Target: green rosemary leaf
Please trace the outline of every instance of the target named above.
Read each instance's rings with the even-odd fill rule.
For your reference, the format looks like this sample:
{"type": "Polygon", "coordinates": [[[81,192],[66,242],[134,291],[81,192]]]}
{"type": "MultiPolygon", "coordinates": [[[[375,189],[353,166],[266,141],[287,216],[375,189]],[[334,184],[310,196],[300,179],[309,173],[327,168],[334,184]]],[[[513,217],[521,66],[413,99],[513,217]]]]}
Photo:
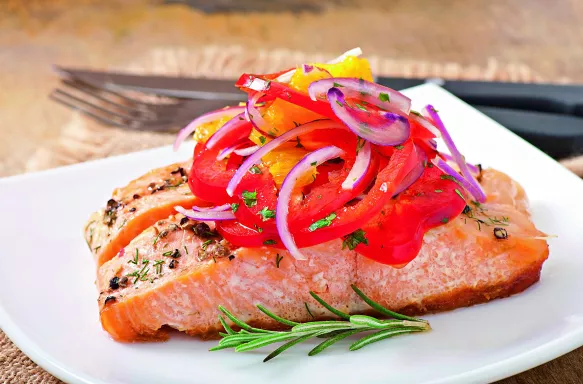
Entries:
{"type": "Polygon", "coordinates": [[[374,309],[383,314],[392,317],[396,319],[427,322],[425,320],[419,319],[396,313],[385,308],[372,300],[353,284],[350,284],[352,288],[358,296],[370,306],[374,309]]]}
{"type": "Polygon", "coordinates": [[[388,323],[385,323],[382,321],[372,317],[363,315],[352,315],[349,322],[359,327],[368,327],[378,329],[385,329],[392,324],[388,323]]]}
{"type": "Polygon", "coordinates": [[[285,344],[284,344],[272,352],[262,361],[266,362],[274,358],[286,350],[292,347],[297,344],[309,339],[315,336],[315,334],[311,333],[312,334],[307,334],[299,337],[290,341],[285,344]]]}
{"type": "Polygon", "coordinates": [[[271,318],[281,323],[292,327],[299,324],[299,323],[289,320],[280,317],[274,314],[270,311],[261,305],[256,305],[258,309],[271,318]]]}
{"type": "Polygon", "coordinates": [[[287,341],[298,336],[291,333],[279,333],[275,334],[266,335],[253,341],[237,346],[235,349],[236,352],[243,352],[252,350],[256,349],[278,342],[287,341]]]}
{"type": "Polygon", "coordinates": [[[269,333],[269,331],[264,330],[252,327],[243,322],[236,317],[229,311],[225,308],[223,306],[219,305],[219,310],[225,314],[231,321],[243,329],[252,332],[269,333]]]}
{"type": "Polygon", "coordinates": [[[343,319],[348,320],[350,319],[350,315],[347,314],[331,306],[316,294],[314,292],[310,291],[310,295],[319,303],[323,306],[329,311],[343,319]]]}
{"type": "Polygon", "coordinates": [[[224,349],[233,348],[233,346],[216,345],[208,350],[212,352],[222,350],[224,349]]]}
{"type": "Polygon", "coordinates": [[[308,353],[308,356],[313,356],[318,354],[324,350],[337,342],[357,333],[362,332],[369,329],[358,328],[360,329],[354,329],[343,331],[326,340],[319,344],[308,353]]]}
{"type": "Polygon", "coordinates": [[[233,335],[237,333],[226,323],[225,319],[221,316],[219,316],[219,320],[221,324],[225,330],[229,335],[233,335]]]}
{"type": "Polygon", "coordinates": [[[325,330],[331,331],[336,330],[345,329],[349,329],[354,328],[351,323],[344,321],[316,321],[314,322],[310,322],[299,324],[293,327],[291,331],[294,332],[309,332],[325,330]]]}
{"type": "Polygon", "coordinates": [[[420,329],[404,328],[402,329],[389,329],[380,331],[364,337],[352,344],[349,348],[350,351],[355,351],[375,342],[388,338],[401,334],[408,333],[417,332],[421,331],[420,329]]]}

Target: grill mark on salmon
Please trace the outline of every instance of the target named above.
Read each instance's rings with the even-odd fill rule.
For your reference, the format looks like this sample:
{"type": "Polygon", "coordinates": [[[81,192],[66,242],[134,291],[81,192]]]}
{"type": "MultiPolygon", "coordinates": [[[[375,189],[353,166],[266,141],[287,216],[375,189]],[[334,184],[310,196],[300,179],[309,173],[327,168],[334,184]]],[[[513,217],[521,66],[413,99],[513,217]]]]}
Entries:
{"type": "Polygon", "coordinates": [[[138,179],[134,180],[124,187],[116,189],[113,193],[112,197],[107,203],[105,208],[93,214],[85,227],[85,238],[98,266],[111,259],[133,239],[150,226],[160,219],[165,218],[174,213],[174,206],[179,205],[189,208],[196,204],[197,200],[192,194],[188,186],[187,177],[192,161],[187,161],[152,170],[138,179]]]}
{"type": "Polygon", "coordinates": [[[306,303],[316,320],[333,317],[308,294],[311,289],[332,305],[351,313],[367,313],[371,310],[350,290],[350,284],[355,284],[372,299],[393,310],[415,315],[473,305],[520,292],[538,281],[543,263],[548,256],[548,245],[530,219],[526,195],[521,187],[507,176],[497,171],[488,170],[483,173],[482,184],[489,198],[475,214],[486,221],[488,217],[507,217],[508,240],[495,239],[492,225],[483,225],[479,229],[476,221],[464,215],[426,233],[419,256],[401,270],[378,263],[342,247],[342,240],[337,240],[302,249],[308,260],[298,262],[288,252],[268,247],[254,248],[239,248],[227,243],[218,235],[207,238],[198,237],[192,228],[197,224],[190,220],[182,226],[183,215],[172,216],[145,230],[125,247],[125,252],[102,265],[98,271],[99,304],[101,321],[104,328],[117,341],[167,340],[166,326],[203,338],[214,337],[222,328],[218,320],[218,305],[224,305],[244,321],[256,326],[277,329],[281,326],[255,308],[260,303],[279,315],[300,322],[313,320],[306,308],[306,303]],[[163,254],[186,245],[190,253],[180,252],[177,269],[169,269],[167,261],[159,275],[150,271],[145,279],[131,276],[127,286],[112,290],[109,286],[109,279],[141,271],[145,259],[151,267],[156,260],[169,260],[163,254]],[[157,240],[158,233],[171,227],[168,235],[157,240]],[[220,249],[220,257],[213,253],[218,244],[229,252],[220,249]],[[105,303],[107,296],[114,296],[116,300],[105,303]],[[277,254],[283,257],[277,268],[276,261],[277,254]],[[139,257],[135,263],[135,249],[138,249],[139,257]],[[205,247],[202,258],[197,255],[205,247]]]}

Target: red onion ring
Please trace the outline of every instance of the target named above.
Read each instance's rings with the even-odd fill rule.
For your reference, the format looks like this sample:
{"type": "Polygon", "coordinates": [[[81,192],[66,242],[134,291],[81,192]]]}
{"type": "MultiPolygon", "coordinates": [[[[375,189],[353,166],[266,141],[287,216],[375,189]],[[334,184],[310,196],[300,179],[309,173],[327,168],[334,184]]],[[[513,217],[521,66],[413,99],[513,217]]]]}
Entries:
{"type": "MultiPolygon", "coordinates": [[[[358,47],[350,50],[331,60],[326,63],[329,64],[336,64],[343,61],[347,56],[353,56],[358,57],[362,55],[362,51],[360,47],[358,47]]],[[[296,71],[296,69],[293,69],[277,77],[275,81],[282,83],[289,83],[293,75],[296,71]]]]}
{"type": "Polygon", "coordinates": [[[364,145],[359,151],[356,157],[355,162],[347,177],[342,184],[342,189],[347,190],[352,190],[356,185],[360,183],[365,174],[367,173],[371,163],[371,147],[369,142],[367,141],[364,145]]]}
{"type": "Polygon", "coordinates": [[[209,207],[201,207],[193,206],[192,209],[193,211],[202,212],[218,212],[225,211],[231,208],[231,204],[227,203],[219,206],[209,207]]]}
{"type": "Polygon", "coordinates": [[[472,185],[472,189],[467,189],[478,202],[483,202],[486,200],[486,196],[480,185],[475,179],[469,169],[464,158],[457,148],[436,110],[432,105],[427,105],[423,110],[424,114],[428,115],[435,125],[440,131],[445,144],[451,153],[454,160],[458,166],[463,176],[467,181],[468,184],[472,185]]]}
{"type": "Polygon", "coordinates": [[[328,91],[328,98],[331,107],[336,116],[353,132],[358,136],[363,138],[375,144],[383,146],[389,146],[401,144],[409,138],[410,134],[410,126],[407,118],[392,112],[370,112],[373,113],[379,113],[380,116],[384,117],[385,123],[379,126],[363,125],[363,122],[354,116],[351,108],[347,106],[343,93],[337,88],[330,88],[328,91]]]}
{"type": "Polygon", "coordinates": [[[246,147],[248,148],[237,149],[233,152],[236,154],[240,156],[245,157],[250,155],[256,152],[256,151],[261,147],[256,145],[257,146],[246,147]]]}
{"type": "Polygon", "coordinates": [[[408,115],[410,111],[411,104],[411,100],[400,92],[378,84],[360,79],[350,78],[330,78],[316,81],[310,84],[308,88],[308,93],[312,100],[316,101],[318,99],[325,100],[331,88],[338,88],[349,98],[354,98],[365,101],[378,107],[383,110],[401,113],[408,115]]]}
{"type": "Polygon", "coordinates": [[[332,128],[345,129],[342,124],[329,120],[319,120],[301,125],[287,132],[267,143],[246,159],[236,172],[232,179],[230,181],[226,190],[229,196],[233,196],[234,192],[236,188],[250,168],[260,162],[262,157],[282,144],[303,134],[320,129],[328,129],[332,128]]]}
{"type": "Polygon", "coordinates": [[[276,209],[276,224],[281,241],[293,257],[297,260],[305,260],[307,259],[299,250],[289,229],[288,221],[289,207],[292,192],[298,179],[304,174],[314,168],[312,163],[316,162],[316,167],[324,162],[342,155],[344,151],[334,146],[328,146],[317,150],[307,155],[299,162],[294,166],[285,178],[279,193],[276,209]]]}
{"type": "Polygon", "coordinates": [[[229,135],[232,132],[237,130],[240,126],[244,124],[249,124],[244,118],[244,108],[243,106],[243,111],[238,114],[226,123],[220,128],[207,140],[206,145],[207,149],[212,149],[217,143],[220,140],[224,137],[229,135]]]}
{"type": "Polygon", "coordinates": [[[245,107],[238,106],[234,107],[229,107],[222,109],[213,111],[202,115],[198,117],[189,123],[186,127],[179,131],[177,136],[173,147],[174,151],[178,150],[178,149],[185,139],[195,131],[200,125],[215,121],[225,117],[230,117],[232,118],[241,113],[245,111],[245,107]]]}
{"type": "MultiPolygon", "coordinates": [[[[467,165],[470,171],[474,175],[479,175],[480,171],[478,167],[472,164],[468,163],[467,164],[467,165]]],[[[455,162],[455,161],[451,155],[443,153],[439,153],[439,154],[445,161],[450,162],[455,162]]]]}
{"type": "Polygon", "coordinates": [[[176,211],[193,220],[206,221],[213,221],[234,220],[235,216],[232,210],[226,211],[210,211],[200,212],[192,210],[188,210],[180,206],[175,206],[174,208],[176,211]]]}
{"type": "Polygon", "coordinates": [[[236,147],[237,149],[238,144],[223,149],[223,150],[220,151],[216,159],[219,161],[223,160],[225,158],[235,151],[236,147]]]}
{"type": "MultiPolygon", "coordinates": [[[[480,201],[478,199],[483,192],[483,191],[477,189],[474,184],[470,182],[461,175],[454,169],[446,163],[443,159],[437,157],[432,159],[432,163],[440,169],[447,174],[451,176],[465,189],[473,196],[476,201],[480,201]]],[[[483,201],[485,201],[485,194],[483,201]]]]}
{"type": "Polygon", "coordinates": [[[250,95],[245,108],[245,117],[247,121],[251,122],[255,129],[266,135],[274,136],[275,134],[269,126],[269,125],[262,116],[256,105],[259,99],[265,95],[259,91],[253,95],[250,95]]]}

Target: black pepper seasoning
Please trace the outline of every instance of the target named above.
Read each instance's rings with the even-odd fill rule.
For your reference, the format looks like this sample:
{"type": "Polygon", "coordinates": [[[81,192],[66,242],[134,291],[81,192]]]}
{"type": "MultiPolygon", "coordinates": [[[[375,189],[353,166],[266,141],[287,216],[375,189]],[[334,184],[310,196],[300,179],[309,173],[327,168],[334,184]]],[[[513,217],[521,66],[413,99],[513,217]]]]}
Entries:
{"type": "Polygon", "coordinates": [[[105,299],[104,304],[105,305],[106,305],[110,302],[115,302],[116,300],[115,296],[109,296],[105,299]]]}
{"type": "Polygon", "coordinates": [[[190,220],[186,217],[183,217],[180,221],[180,226],[182,226],[188,223],[189,221],[190,220]]]}
{"type": "Polygon", "coordinates": [[[463,210],[462,213],[467,215],[468,214],[471,212],[471,208],[467,205],[466,205],[463,210]]]}
{"type": "Polygon", "coordinates": [[[128,283],[128,279],[129,280],[127,276],[125,276],[120,279],[119,279],[118,283],[120,287],[126,287],[128,283]]]}
{"type": "Polygon", "coordinates": [[[178,263],[178,261],[174,260],[174,259],[170,261],[169,266],[168,264],[169,269],[174,269],[178,263]]]}
{"type": "Polygon", "coordinates": [[[233,255],[231,255],[228,257],[229,261],[231,261],[236,257],[233,255]]]}
{"type": "Polygon", "coordinates": [[[214,236],[214,234],[210,231],[210,227],[205,223],[200,222],[202,223],[197,223],[193,228],[194,234],[202,238],[206,238],[214,236]]]}
{"type": "Polygon", "coordinates": [[[138,194],[134,194],[133,197],[134,201],[136,199],[139,199],[141,196],[138,194]]]}
{"type": "Polygon", "coordinates": [[[111,278],[109,282],[109,285],[110,289],[115,290],[119,288],[120,287],[119,282],[119,277],[115,276],[116,277],[111,278]]]}
{"type": "Polygon", "coordinates": [[[495,227],[493,231],[494,235],[497,239],[503,240],[508,239],[508,234],[505,228],[495,227]]]}
{"type": "Polygon", "coordinates": [[[129,212],[135,212],[137,210],[136,207],[133,207],[129,209],[129,212]]]}

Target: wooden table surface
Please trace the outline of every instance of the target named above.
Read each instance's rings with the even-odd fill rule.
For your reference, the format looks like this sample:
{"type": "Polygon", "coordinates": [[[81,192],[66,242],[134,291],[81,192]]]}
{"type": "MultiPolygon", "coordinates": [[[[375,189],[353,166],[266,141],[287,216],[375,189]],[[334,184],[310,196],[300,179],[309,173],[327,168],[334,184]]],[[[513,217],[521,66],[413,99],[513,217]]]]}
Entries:
{"type": "MultiPolygon", "coordinates": [[[[181,4],[165,4],[161,1],[133,0],[120,1],[72,0],[5,0],[0,2],[0,140],[0,176],[22,173],[25,163],[37,147],[56,137],[70,115],[69,111],[47,100],[46,95],[58,83],[50,68],[53,63],[90,67],[116,66],[142,54],[153,47],[171,46],[190,48],[205,44],[239,45],[244,47],[273,49],[282,48],[313,52],[341,52],[360,45],[366,53],[385,56],[484,66],[492,58],[511,63],[526,64],[547,80],[583,82],[583,1],[519,0],[510,1],[450,0],[437,1],[409,0],[376,1],[366,0],[307,1],[303,0],[276,1],[254,0],[239,2],[224,0],[200,0],[206,9],[235,6],[238,10],[208,14],[181,4]],[[256,11],[263,6],[269,7],[270,12],[256,11]]],[[[545,383],[583,383],[583,351],[579,350],[543,366],[504,381],[505,384],[545,383]]]]}

